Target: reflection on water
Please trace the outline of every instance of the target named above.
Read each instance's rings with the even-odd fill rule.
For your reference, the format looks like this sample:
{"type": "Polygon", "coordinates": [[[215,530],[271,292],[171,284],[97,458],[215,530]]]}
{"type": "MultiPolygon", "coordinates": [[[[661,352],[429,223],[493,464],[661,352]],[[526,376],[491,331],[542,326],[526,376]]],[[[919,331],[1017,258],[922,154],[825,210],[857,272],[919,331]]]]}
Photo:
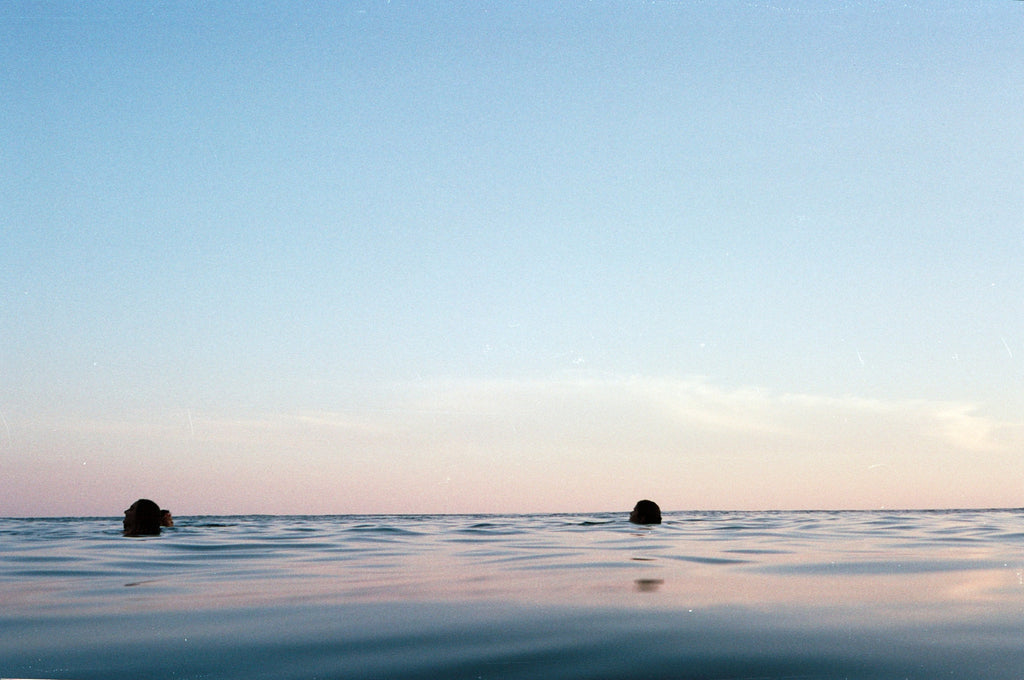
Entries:
{"type": "Polygon", "coordinates": [[[635,587],[638,592],[656,592],[665,581],[662,579],[649,579],[637,579],[634,581],[635,587]]]}
{"type": "Polygon", "coordinates": [[[888,608],[896,615],[909,615],[905,605],[990,606],[1021,599],[1024,537],[1018,512],[866,513],[703,513],[666,515],[666,524],[639,532],[616,516],[519,516],[479,518],[458,516],[183,518],[160,537],[124,541],[113,522],[101,520],[0,520],[4,542],[0,580],[19,587],[4,589],[3,602],[8,607],[65,607],[79,610],[136,609],[245,606],[312,600],[322,602],[497,599],[510,602],[634,605],[635,584],[658,583],[658,606],[687,608],[727,604],[767,608],[790,605],[811,606],[825,602],[888,608]],[[110,593],[129,585],[136,591],[130,599],[112,602],[110,593]]]}
{"type": "Polygon", "coordinates": [[[133,653],[163,661],[181,677],[256,677],[284,668],[251,663],[274,650],[323,672],[293,672],[294,677],[428,677],[445,669],[456,677],[604,676],[641,626],[650,663],[624,666],[620,678],[641,668],[674,677],[680,656],[704,661],[694,667],[717,677],[777,677],[772,669],[815,677],[922,677],[920,668],[944,675],[982,660],[990,679],[1024,662],[1019,633],[1024,619],[1024,513],[1016,511],[963,512],[733,513],[666,514],[664,524],[639,531],[621,515],[180,518],[158,538],[124,539],[115,519],[0,520],[0,627],[0,677],[154,677],[152,669],[132,666],[133,653]],[[120,672],[110,659],[125,641],[133,646],[120,672]],[[845,657],[818,658],[815,644],[843,648],[845,657]],[[746,666],[735,659],[750,644],[746,666]],[[891,645],[883,655],[876,646],[881,638],[891,645]],[[448,644],[444,659],[431,644],[448,644]],[[309,647],[312,638],[332,641],[309,647]]]}
{"type": "Polygon", "coordinates": [[[285,602],[306,598],[325,600],[419,600],[496,598],[509,601],[586,602],[594,598],[629,605],[630,584],[657,580],[661,605],[686,607],[727,603],[751,606],[810,605],[823,601],[901,605],[918,602],[963,604],[966,600],[989,604],[1021,595],[1021,530],[1018,513],[714,513],[666,516],[666,524],[641,532],[610,517],[600,522],[565,516],[457,517],[362,517],[184,518],[160,537],[124,541],[112,523],[99,520],[1,520],[5,541],[0,579],[21,586],[5,594],[6,605],[39,606],[59,593],[79,606],[109,607],[109,589],[126,584],[148,592],[147,608],[166,596],[172,608],[190,599],[201,605],[213,597],[220,605],[285,602]]]}

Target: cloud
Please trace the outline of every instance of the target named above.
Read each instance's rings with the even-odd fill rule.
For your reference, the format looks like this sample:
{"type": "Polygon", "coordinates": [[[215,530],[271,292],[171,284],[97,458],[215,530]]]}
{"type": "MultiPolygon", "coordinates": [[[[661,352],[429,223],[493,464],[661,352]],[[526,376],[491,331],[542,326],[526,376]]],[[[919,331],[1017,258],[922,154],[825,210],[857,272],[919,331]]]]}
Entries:
{"type": "Polygon", "coordinates": [[[886,400],[780,393],[754,388],[724,389],[698,379],[678,380],[637,377],[622,378],[569,378],[558,380],[445,382],[393,388],[392,408],[385,410],[397,420],[443,422],[513,424],[542,434],[594,432],[605,436],[632,437],[642,441],[653,432],[686,432],[696,436],[727,437],[737,441],[749,441],[756,447],[772,442],[798,448],[820,448],[825,444],[843,444],[844,448],[856,448],[857,438],[850,433],[859,432],[866,449],[887,441],[894,444],[914,437],[945,448],[994,453],[1008,451],[1018,444],[1022,435],[1021,423],[1005,423],[982,415],[977,404],[915,400],[886,400]]]}

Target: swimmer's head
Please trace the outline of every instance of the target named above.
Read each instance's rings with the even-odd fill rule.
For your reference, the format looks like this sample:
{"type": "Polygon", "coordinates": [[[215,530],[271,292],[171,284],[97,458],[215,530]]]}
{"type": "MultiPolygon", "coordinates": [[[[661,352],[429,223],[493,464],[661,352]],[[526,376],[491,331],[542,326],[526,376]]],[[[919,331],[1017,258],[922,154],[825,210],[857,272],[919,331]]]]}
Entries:
{"type": "Polygon", "coordinates": [[[655,502],[648,500],[639,500],[636,504],[629,517],[629,521],[636,524],[661,524],[661,512],[659,507],[655,502]]]}
{"type": "Polygon", "coordinates": [[[162,515],[159,506],[154,502],[148,499],[139,499],[124,511],[123,527],[125,536],[158,535],[161,530],[162,515]]]}

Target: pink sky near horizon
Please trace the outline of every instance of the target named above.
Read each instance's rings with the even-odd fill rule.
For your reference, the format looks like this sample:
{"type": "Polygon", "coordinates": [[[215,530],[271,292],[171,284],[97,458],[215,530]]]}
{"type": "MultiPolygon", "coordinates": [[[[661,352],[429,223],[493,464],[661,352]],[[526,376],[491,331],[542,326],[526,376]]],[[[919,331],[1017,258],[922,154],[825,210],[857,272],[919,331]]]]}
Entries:
{"type": "Polygon", "coordinates": [[[4,446],[6,482],[19,491],[0,500],[0,516],[115,516],[137,497],[149,497],[178,514],[325,514],[595,512],[626,510],[642,496],[657,500],[665,510],[740,510],[1019,507],[1022,489],[1024,426],[986,417],[968,404],[824,398],[747,389],[724,390],[696,381],[631,378],[446,383],[396,392],[376,409],[234,417],[184,410],[116,419],[86,417],[10,423],[4,446]]]}

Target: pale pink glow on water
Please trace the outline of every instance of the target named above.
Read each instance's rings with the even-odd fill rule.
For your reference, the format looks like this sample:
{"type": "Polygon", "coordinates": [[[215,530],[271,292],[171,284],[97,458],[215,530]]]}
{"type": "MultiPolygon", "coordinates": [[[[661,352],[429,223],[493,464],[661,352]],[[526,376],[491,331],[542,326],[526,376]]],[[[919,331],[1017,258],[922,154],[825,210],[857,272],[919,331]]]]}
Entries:
{"type": "MultiPolygon", "coordinates": [[[[6,605],[30,609],[61,598],[81,609],[102,611],[109,607],[109,587],[131,589],[121,606],[137,612],[186,607],[250,607],[300,603],[320,606],[357,602],[511,602],[532,606],[605,606],[699,611],[733,607],[761,611],[814,609],[821,625],[839,625],[862,612],[896,622],[948,621],[1012,607],[1024,597],[1021,562],[1000,538],[1015,530],[1014,513],[987,514],[772,513],[670,513],[662,525],[634,528],[621,517],[567,515],[447,517],[179,518],[177,527],[156,538],[119,540],[124,559],[154,559],[157,550],[164,564],[146,577],[90,587],[87,579],[36,578],[32,588],[7,593],[6,605]]],[[[86,572],[97,571],[106,553],[96,553],[96,537],[68,547],[64,558],[86,572]]],[[[21,559],[50,548],[42,541],[21,559]]]]}

